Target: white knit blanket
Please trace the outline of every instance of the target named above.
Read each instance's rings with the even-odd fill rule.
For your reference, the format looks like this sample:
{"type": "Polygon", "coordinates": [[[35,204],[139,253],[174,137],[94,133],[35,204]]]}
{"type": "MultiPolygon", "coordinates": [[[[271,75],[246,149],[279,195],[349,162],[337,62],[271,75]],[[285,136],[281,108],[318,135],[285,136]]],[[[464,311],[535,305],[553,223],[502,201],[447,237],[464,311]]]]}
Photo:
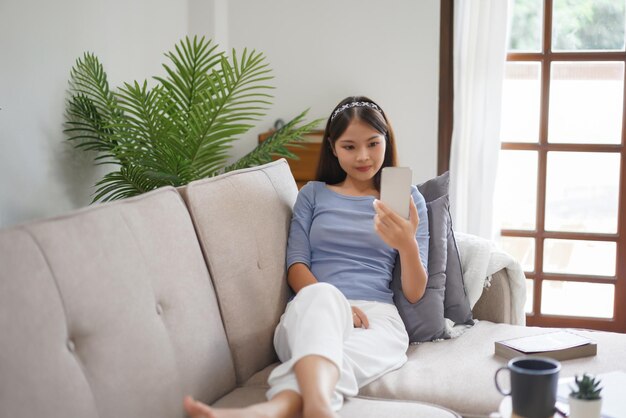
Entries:
{"type": "Polygon", "coordinates": [[[525,325],[526,280],[521,264],[492,241],[473,235],[455,232],[458,247],[461,258],[461,263],[464,274],[464,281],[470,304],[472,308],[480,297],[484,288],[489,287],[492,275],[502,269],[506,269],[511,291],[511,323],[517,325],[525,325]]]}
{"type": "MultiPolygon", "coordinates": [[[[464,282],[471,308],[472,309],[482,294],[484,288],[489,287],[492,275],[502,269],[506,269],[511,291],[511,323],[517,325],[525,325],[525,318],[526,284],[525,277],[522,267],[519,262],[491,241],[474,235],[458,232],[454,232],[459,250],[464,278],[464,282]]],[[[462,325],[452,326],[453,324],[448,320],[448,330],[453,338],[458,336],[469,327],[462,325]]]]}

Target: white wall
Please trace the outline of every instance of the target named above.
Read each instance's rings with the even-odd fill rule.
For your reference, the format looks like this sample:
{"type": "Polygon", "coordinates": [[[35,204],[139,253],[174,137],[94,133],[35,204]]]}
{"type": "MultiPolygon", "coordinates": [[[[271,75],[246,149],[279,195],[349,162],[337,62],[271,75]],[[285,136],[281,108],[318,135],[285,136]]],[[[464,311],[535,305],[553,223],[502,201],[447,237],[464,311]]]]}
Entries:
{"type": "Polygon", "coordinates": [[[94,184],[103,175],[103,168],[95,168],[88,154],[73,149],[64,139],[63,128],[67,83],[71,66],[85,50],[96,53],[105,66],[112,87],[124,81],[141,80],[162,73],[163,54],[186,34],[209,35],[226,50],[233,47],[240,51],[245,47],[263,51],[275,73],[274,105],[266,118],[235,145],[234,157],[242,156],[256,145],[257,134],[271,127],[276,118],[289,119],[310,106],[310,119],[327,116],[338,101],[349,95],[364,94],[378,101],[392,120],[398,139],[400,163],[413,167],[415,182],[426,179],[436,174],[439,1],[318,0],[314,1],[271,0],[60,0],[52,2],[27,0],[0,0],[0,228],[31,219],[52,216],[90,203],[94,184]]]}
{"type": "Polygon", "coordinates": [[[228,45],[239,50],[247,47],[263,51],[274,71],[275,80],[274,105],[270,113],[251,134],[244,138],[234,151],[240,157],[255,144],[257,134],[270,128],[277,118],[289,119],[310,106],[310,119],[321,117],[326,118],[338,102],[349,95],[366,95],[378,102],[392,121],[398,142],[399,163],[413,168],[415,182],[420,182],[436,175],[438,106],[439,39],[439,0],[397,0],[391,1],[369,0],[327,0],[305,1],[283,0],[228,0],[228,45]]]}
{"type": "Polygon", "coordinates": [[[86,51],[94,52],[104,65],[112,86],[118,86],[122,81],[142,80],[161,73],[162,54],[188,32],[188,8],[186,0],[60,0],[53,1],[13,0],[0,0],[0,227],[35,218],[51,216],[78,207],[87,205],[91,200],[92,187],[102,174],[103,167],[95,168],[91,159],[85,152],[73,149],[64,139],[63,128],[67,84],[70,70],[76,59],[86,51]]]}

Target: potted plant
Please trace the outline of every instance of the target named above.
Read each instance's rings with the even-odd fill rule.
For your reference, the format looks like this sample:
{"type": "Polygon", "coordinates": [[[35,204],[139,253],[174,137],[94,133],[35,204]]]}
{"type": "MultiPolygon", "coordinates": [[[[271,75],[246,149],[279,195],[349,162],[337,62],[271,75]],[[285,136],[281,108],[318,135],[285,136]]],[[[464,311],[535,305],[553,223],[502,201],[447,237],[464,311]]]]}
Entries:
{"type": "Polygon", "coordinates": [[[575,386],[570,387],[571,391],[569,396],[570,418],[601,418],[602,399],[600,394],[602,389],[600,386],[601,380],[585,373],[579,378],[578,374],[575,377],[575,386]]]}
{"type": "Polygon", "coordinates": [[[93,201],[104,201],[125,198],[167,185],[177,187],[198,179],[214,176],[232,170],[267,163],[274,156],[298,158],[284,146],[298,142],[321,121],[304,122],[305,110],[246,155],[231,164],[227,164],[232,142],[253,127],[251,123],[263,116],[271,103],[270,69],[262,53],[244,50],[242,54],[237,54],[234,49],[229,57],[208,40],[188,37],[177,44],[174,50],[165,54],[169,62],[163,65],[165,76],[154,77],[151,83],[133,81],[115,89],[110,87],[103,66],[94,54],[87,53],[76,61],[70,75],[65,132],[76,147],[97,152],[94,156],[97,164],[112,164],[115,168],[104,176],[96,185],[93,201]]]}

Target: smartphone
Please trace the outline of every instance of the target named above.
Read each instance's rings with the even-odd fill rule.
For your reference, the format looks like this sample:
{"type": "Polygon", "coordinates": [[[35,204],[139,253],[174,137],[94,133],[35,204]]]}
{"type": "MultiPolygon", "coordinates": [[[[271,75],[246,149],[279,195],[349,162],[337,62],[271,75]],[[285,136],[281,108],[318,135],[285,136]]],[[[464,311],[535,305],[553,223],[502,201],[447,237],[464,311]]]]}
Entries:
{"type": "Polygon", "coordinates": [[[383,167],[381,177],[380,200],[387,206],[406,219],[409,219],[409,211],[411,195],[412,171],[409,167],[383,167]]]}

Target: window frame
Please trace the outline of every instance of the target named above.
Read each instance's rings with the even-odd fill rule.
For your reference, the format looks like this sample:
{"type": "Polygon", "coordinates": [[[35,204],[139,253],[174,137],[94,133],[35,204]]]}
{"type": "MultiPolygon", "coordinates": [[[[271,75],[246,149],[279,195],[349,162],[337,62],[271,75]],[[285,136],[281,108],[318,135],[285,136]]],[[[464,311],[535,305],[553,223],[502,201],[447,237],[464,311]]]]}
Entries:
{"type": "MultiPolygon", "coordinates": [[[[555,62],[620,61],[626,66],[626,51],[590,52],[555,52],[551,50],[552,34],[552,12],[553,0],[543,0],[542,52],[507,52],[507,62],[538,62],[541,66],[540,82],[541,87],[539,143],[502,142],[501,150],[536,151],[538,156],[536,227],[534,231],[506,229],[501,231],[501,236],[531,238],[535,239],[535,263],[533,272],[525,272],[526,277],[533,280],[533,312],[526,316],[528,325],[554,327],[577,327],[622,332],[626,332],[626,126],[626,114],[622,119],[621,144],[582,144],[548,143],[548,128],[551,64],[555,62]],[[545,218],[547,157],[549,151],[620,153],[620,169],[617,230],[616,234],[563,232],[545,231],[545,218]],[[615,277],[543,273],[543,262],[544,240],[550,238],[616,242],[616,273],[615,277]],[[595,283],[609,283],[615,285],[614,300],[614,315],[612,319],[566,316],[542,314],[540,309],[542,297],[542,283],[549,280],[595,283]]],[[[441,0],[440,41],[440,93],[438,174],[449,170],[453,116],[453,65],[452,58],[453,44],[453,0],[441,0]]],[[[624,75],[623,112],[626,112],[626,69],[624,75]]]]}

